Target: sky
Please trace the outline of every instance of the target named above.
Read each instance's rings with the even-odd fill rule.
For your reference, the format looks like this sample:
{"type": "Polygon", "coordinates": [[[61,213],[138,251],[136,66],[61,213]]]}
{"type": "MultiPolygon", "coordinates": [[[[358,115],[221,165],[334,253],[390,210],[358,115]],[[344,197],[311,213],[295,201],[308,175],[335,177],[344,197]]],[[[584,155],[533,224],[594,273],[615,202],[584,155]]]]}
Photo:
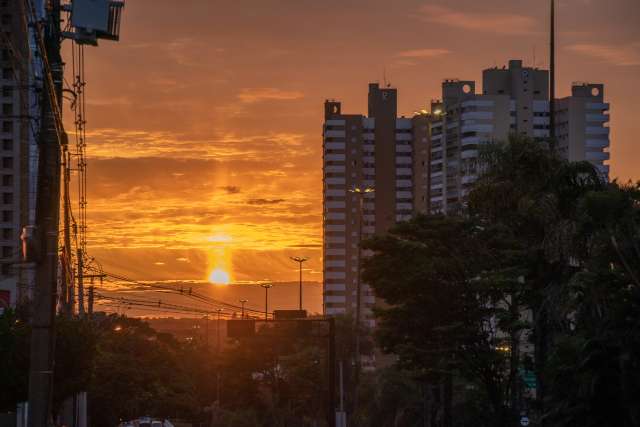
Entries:
{"type": "MultiPolygon", "coordinates": [[[[506,64],[509,59],[523,59],[528,66],[548,67],[547,1],[541,0],[237,0],[228,3],[216,0],[127,0],[119,42],[101,41],[98,48],[86,47],[89,253],[99,259],[106,270],[141,280],[205,281],[215,269],[228,275],[231,282],[251,284],[264,279],[281,283],[297,281],[297,265],[288,256],[309,256],[304,272],[305,281],[316,284],[310,302],[317,310],[321,305],[317,284],[321,282],[322,141],[323,101],[331,97],[343,101],[343,112],[366,113],[367,83],[386,80],[399,89],[399,114],[410,115],[438,97],[443,78],[480,79],[482,69],[506,64]]],[[[640,179],[638,142],[640,85],[640,3],[636,0],[561,0],[558,9],[558,97],[569,94],[571,81],[604,82],[606,100],[611,103],[611,175],[621,180],[640,179]]],[[[71,129],[71,110],[66,109],[67,128],[71,129]]]]}

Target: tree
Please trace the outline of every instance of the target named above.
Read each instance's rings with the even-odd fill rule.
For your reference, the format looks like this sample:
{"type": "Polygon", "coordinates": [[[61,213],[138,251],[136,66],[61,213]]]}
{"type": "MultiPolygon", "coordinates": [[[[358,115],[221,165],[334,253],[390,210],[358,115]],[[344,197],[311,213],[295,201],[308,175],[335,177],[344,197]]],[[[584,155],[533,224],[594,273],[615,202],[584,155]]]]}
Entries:
{"type": "Polygon", "coordinates": [[[16,411],[16,403],[27,401],[28,389],[29,345],[30,327],[11,310],[5,310],[0,316],[0,385],[0,412],[11,411],[16,411]]]}
{"type": "Polygon", "coordinates": [[[509,358],[500,345],[503,339],[495,329],[495,288],[486,287],[485,271],[492,266],[501,266],[501,261],[495,254],[499,243],[488,229],[474,219],[457,216],[420,216],[392,228],[387,235],[376,237],[366,242],[365,247],[374,251],[374,255],[364,262],[364,279],[387,304],[385,308],[377,310],[378,323],[377,338],[383,351],[397,355],[400,366],[416,373],[425,383],[442,384],[445,390],[444,405],[445,425],[450,425],[451,413],[451,395],[455,376],[464,378],[466,382],[483,388],[495,425],[503,425],[508,416],[505,393],[508,389],[503,373],[509,358]]]}
{"type": "Polygon", "coordinates": [[[450,216],[419,216],[366,243],[375,253],[365,264],[364,277],[388,304],[379,310],[379,340],[383,350],[398,355],[400,366],[441,383],[447,374],[463,381],[466,391],[456,390],[458,397],[471,412],[489,404],[490,415],[474,419],[475,425],[515,425],[523,403],[521,369],[535,368],[537,409],[532,416],[547,425],[637,425],[640,410],[633,397],[638,393],[638,293],[640,273],[639,185],[607,184],[589,162],[565,162],[543,143],[515,137],[506,142],[490,144],[484,149],[479,167],[483,174],[469,193],[466,207],[450,216]],[[532,341],[534,354],[522,350],[529,336],[532,341]],[[616,417],[608,416],[609,408],[616,408],[616,417]]]}

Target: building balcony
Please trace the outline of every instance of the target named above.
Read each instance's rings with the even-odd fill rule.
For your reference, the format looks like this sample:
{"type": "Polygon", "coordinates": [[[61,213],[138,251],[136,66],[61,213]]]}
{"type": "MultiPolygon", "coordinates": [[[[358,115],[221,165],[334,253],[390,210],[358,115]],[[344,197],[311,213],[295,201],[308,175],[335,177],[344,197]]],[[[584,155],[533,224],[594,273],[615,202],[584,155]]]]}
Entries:
{"type": "Polygon", "coordinates": [[[325,130],[324,132],[324,136],[325,138],[332,137],[339,138],[343,138],[346,136],[346,132],[343,130],[325,130]]]}
{"type": "Polygon", "coordinates": [[[602,162],[610,159],[610,153],[606,152],[591,151],[587,151],[585,154],[585,158],[590,161],[595,162],[602,162]]]}
{"type": "Polygon", "coordinates": [[[606,123],[609,122],[610,118],[609,114],[589,114],[589,113],[585,115],[587,123],[588,122],[606,123]]]}
{"type": "Polygon", "coordinates": [[[593,126],[587,126],[585,133],[588,135],[609,135],[610,130],[611,129],[607,127],[593,126]]]}

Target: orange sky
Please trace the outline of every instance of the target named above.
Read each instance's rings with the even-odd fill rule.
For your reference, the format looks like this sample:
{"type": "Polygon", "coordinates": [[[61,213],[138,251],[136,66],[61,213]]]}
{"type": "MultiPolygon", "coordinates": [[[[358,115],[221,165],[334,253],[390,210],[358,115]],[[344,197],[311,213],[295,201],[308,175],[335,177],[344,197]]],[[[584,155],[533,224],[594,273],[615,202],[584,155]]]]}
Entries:
{"type": "MultiPolygon", "coordinates": [[[[287,258],[291,255],[309,255],[305,280],[321,282],[321,151],[322,105],[325,98],[341,99],[347,112],[365,112],[367,83],[386,78],[399,89],[399,112],[409,115],[438,96],[441,79],[453,77],[480,80],[481,70],[519,57],[531,65],[546,66],[546,0],[422,0],[236,0],[230,3],[216,0],[130,0],[126,3],[120,43],[102,42],[99,48],[86,48],[88,116],[89,190],[89,249],[109,270],[142,279],[205,279],[213,266],[224,263],[235,281],[297,281],[297,266],[287,258]]],[[[561,0],[559,10],[558,84],[560,97],[567,94],[571,81],[605,82],[605,96],[611,104],[612,177],[640,179],[639,153],[634,136],[639,136],[640,60],[640,3],[636,0],[561,0]]],[[[73,116],[66,107],[67,121],[73,116]]]]}

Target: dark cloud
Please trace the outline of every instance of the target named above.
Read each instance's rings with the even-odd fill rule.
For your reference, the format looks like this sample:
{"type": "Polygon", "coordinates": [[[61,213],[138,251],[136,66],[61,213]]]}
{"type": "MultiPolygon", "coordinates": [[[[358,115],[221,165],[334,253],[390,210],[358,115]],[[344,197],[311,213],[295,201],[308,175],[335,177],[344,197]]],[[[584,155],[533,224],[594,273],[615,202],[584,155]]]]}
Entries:
{"type": "Polygon", "coordinates": [[[226,186],[218,187],[223,190],[228,194],[237,194],[241,192],[241,191],[240,187],[231,185],[227,185],[229,186],[226,186]]]}
{"type": "Polygon", "coordinates": [[[259,198],[257,199],[250,199],[246,202],[251,205],[273,205],[281,203],[285,201],[285,199],[267,199],[259,198]]]}

